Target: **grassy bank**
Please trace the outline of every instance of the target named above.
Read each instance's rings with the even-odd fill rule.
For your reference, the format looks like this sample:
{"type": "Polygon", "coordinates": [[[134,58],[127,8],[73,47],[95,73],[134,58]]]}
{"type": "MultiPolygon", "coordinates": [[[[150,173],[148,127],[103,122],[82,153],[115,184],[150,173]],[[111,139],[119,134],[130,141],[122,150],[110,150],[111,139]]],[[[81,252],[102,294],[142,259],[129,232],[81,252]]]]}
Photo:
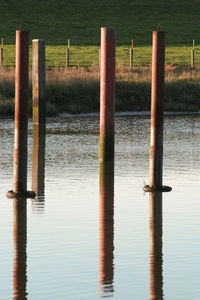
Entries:
{"type": "Polygon", "coordinates": [[[23,0],[19,1],[13,0],[1,1],[0,7],[1,9],[1,35],[4,39],[6,44],[15,45],[15,28],[22,28],[30,30],[30,39],[39,38],[45,39],[48,45],[65,45],[68,38],[70,38],[73,45],[78,46],[94,45],[95,46],[99,45],[100,27],[115,27],[117,34],[117,45],[129,45],[132,38],[138,46],[143,46],[151,44],[151,32],[156,28],[158,22],[167,33],[167,43],[170,45],[190,45],[193,39],[199,40],[199,24],[200,1],[196,0],[184,0],[180,1],[168,0],[136,0],[132,1],[128,0],[95,0],[79,0],[75,1],[69,0],[62,0],[58,1],[48,0],[23,0]]]}
{"type": "MultiPolygon", "coordinates": [[[[67,70],[58,68],[46,71],[46,92],[47,114],[54,115],[65,112],[72,113],[76,113],[99,112],[99,73],[98,68],[84,68],[67,70]]],[[[173,68],[167,67],[165,77],[165,111],[196,111],[200,110],[200,69],[173,68]]],[[[116,111],[135,111],[150,110],[150,99],[151,89],[150,85],[151,79],[151,71],[148,67],[135,69],[132,73],[128,68],[117,68],[116,75],[116,111]]],[[[0,72],[0,114],[9,115],[13,115],[14,109],[14,69],[9,70],[3,69],[0,72]]],[[[31,71],[30,74],[29,103],[29,111],[31,114],[31,71]]]]}

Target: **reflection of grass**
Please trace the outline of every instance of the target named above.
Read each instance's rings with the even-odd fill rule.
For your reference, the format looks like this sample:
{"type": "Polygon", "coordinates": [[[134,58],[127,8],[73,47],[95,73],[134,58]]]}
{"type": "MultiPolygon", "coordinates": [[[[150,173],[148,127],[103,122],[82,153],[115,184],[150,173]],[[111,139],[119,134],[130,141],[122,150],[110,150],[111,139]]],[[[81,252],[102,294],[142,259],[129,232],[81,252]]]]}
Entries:
{"type": "MultiPolygon", "coordinates": [[[[75,67],[86,66],[90,67],[99,64],[99,47],[95,46],[71,46],[70,49],[70,65],[75,67]]],[[[183,67],[190,66],[191,62],[191,46],[167,46],[166,49],[166,64],[179,67],[183,67]]],[[[66,46],[60,45],[55,46],[51,45],[46,45],[46,66],[49,67],[62,66],[64,67],[66,63],[66,46]]],[[[151,65],[152,53],[151,46],[142,46],[134,48],[134,66],[147,66],[151,65]]],[[[130,48],[125,46],[118,46],[116,49],[116,63],[119,67],[119,65],[129,67],[129,52],[130,48]]],[[[15,65],[15,46],[6,45],[4,48],[4,66],[11,67],[15,65]]],[[[200,61],[200,46],[195,46],[195,64],[198,65],[200,61]]],[[[31,64],[31,57],[32,49],[30,46],[30,66],[31,64]]]]}
{"type": "MultiPolygon", "coordinates": [[[[99,111],[99,71],[97,67],[91,68],[82,68],[66,70],[67,69],[54,69],[46,71],[46,93],[47,113],[50,115],[65,112],[73,113],[94,112],[99,111]]],[[[169,66],[166,68],[165,81],[165,110],[170,111],[195,111],[200,110],[200,103],[199,99],[200,91],[200,69],[193,69],[176,68],[169,66]]],[[[132,73],[128,68],[121,67],[116,70],[116,111],[150,110],[150,104],[151,90],[150,86],[151,76],[151,70],[148,68],[135,68],[132,73]]],[[[0,72],[0,114],[13,114],[14,108],[14,69],[7,70],[3,69],[0,72]]],[[[30,84],[29,95],[29,109],[31,113],[31,86],[30,84]]]]}

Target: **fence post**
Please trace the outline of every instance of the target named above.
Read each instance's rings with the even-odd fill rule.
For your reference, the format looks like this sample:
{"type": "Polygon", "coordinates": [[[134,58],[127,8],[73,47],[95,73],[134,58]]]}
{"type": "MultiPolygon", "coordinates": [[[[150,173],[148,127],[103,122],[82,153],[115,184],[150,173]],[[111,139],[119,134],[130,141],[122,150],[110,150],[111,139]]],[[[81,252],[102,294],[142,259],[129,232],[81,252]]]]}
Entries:
{"type": "Polygon", "coordinates": [[[194,65],[195,53],[195,40],[193,40],[193,47],[191,51],[191,66],[193,69],[194,65]]]}
{"type": "Polygon", "coordinates": [[[112,28],[101,28],[101,57],[100,80],[100,160],[110,161],[114,159],[114,124],[115,102],[115,30],[112,28]]]}
{"type": "Polygon", "coordinates": [[[132,48],[130,50],[130,68],[132,71],[133,67],[133,39],[132,42],[132,48]]]}
{"type": "Polygon", "coordinates": [[[70,39],[68,39],[68,46],[66,50],[66,68],[69,68],[69,64],[70,54],[70,39]]]}
{"type": "Polygon", "coordinates": [[[16,67],[15,90],[15,132],[14,155],[14,176],[13,191],[9,191],[7,194],[7,197],[15,198],[20,196],[29,197],[35,197],[35,193],[27,191],[27,142],[28,120],[28,73],[29,51],[29,31],[16,30],[16,67]]]}
{"type": "Polygon", "coordinates": [[[151,134],[150,157],[150,184],[144,187],[144,191],[153,191],[157,190],[162,191],[168,191],[172,188],[162,185],[163,157],[163,115],[164,81],[165,53],[165,32],[161,31],[154,31],[153,34],[152,64],[152,76],[151,99],[151,134]]]}

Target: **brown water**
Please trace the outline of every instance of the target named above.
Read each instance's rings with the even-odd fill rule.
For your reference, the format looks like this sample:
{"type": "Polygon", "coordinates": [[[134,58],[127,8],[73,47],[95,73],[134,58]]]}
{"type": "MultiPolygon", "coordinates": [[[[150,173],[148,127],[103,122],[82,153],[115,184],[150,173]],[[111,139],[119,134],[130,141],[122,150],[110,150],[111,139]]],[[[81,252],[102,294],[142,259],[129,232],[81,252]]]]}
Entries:
{"type": "MultiPolygon", "coordinates": [[[[116,116],[115,165],[100,166],[101,181],[99,177],[98,146],[98,117],[63,117],[47,120],[45,162],[45,179],[43,172],[44,166],[42,160],[44,156],[42,141],[40,145],[39,182],[40,186],[40,195],[34,200],[29,199],[22,201],[6,199],[5,193],[12,188],[13,156],[13,119],[0,120],[0,235],[1,239],[0,256],[0,299],[38,299],[78,299],[92,300],[106,297],[116,299],[142,299],[196,300],[200,298],[200,201],[199,197],[200,183],[200,115],[171,115],[165,116],[164,165],[164,184],[172,186],[173,192],[160,194],[145,194],[142,189],[143,185],[148,182],[150,121],[148,115],[144,116],[116,116]]],[[[32,189],[32,126],[29,130],[29,156],[28,189],[32,189]]]]}

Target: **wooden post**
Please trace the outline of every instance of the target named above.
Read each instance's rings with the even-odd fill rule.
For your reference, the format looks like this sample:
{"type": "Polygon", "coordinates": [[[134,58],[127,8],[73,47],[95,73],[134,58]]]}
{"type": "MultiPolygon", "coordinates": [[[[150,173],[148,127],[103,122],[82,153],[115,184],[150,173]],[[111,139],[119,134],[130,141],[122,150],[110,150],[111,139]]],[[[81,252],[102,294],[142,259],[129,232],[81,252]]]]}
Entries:
{"type": "Polygon", "coordinates": [[[130,51],[130,68],[132,71],[133,67],[133,48],[131,48],[130,51]]]}
{"type": "Polygon", "coordinates": [[[114,246],[114,161],[109,162],[100,162],[100,205],[99,228],[99,236],[100,238],[99,253],[100,251],[99,260],[100,283],[101,289],[101,295],[106,297],[106,293],[110,293],[113,292],[113,276],[114,272],[113,267],[114,254],[113,256],[114,246]]]}
{"type": "Polygon", "coordinates": [[[28,117],[28,78],[29,56],[29,31],[16,30],[16,69],[15,92],[15,142],[14,165],[14,186],[13,190],[16,194],[20,192],[22,193],[26,192],[27,186],[27,139],[28,117]]]}
{"type": "Polygon", "coordinates": [[[194,65],[194,49],[192,49],[191,52],[191,66],[193,69],[194,65]]]}
{"type": "Polygon", "coordinates": [[[9,191],[7,194],[7,197],[15,198],[20,196],[29,197],[35,197],[35,193],[27,191],[27,141],[28,119],[28,74],[29,52],[29,31],[16,30],[16,68],[15,91],[15,132],[14,155],[14,176],[13,191],[9,191]]]}
{"type": "Polygon", "coordinates": [[[27,237],[27,201],[24,197],[20,199],[13,199],[13,240],[14,256],[13,279],[13,300],[27,299],[26,285],[27,281],[27,255],[26,251],[27,237]]]}
{"type": "Polygon", "coordinates": [[[130,50],[130,68],[132,71],[133,67],[133,39],[132,42],[132,48],[130,50]]]}
{"type": "Polygon", "coordinates": [[[32,117],[33,121],[33,124],[40,124],[45,123],[45,115],[46,111],[45,106],[45,40],[36,39],[32,41],[32,90],[33,112],[32,117]]]}
{"type": "Polygon", "coordinates": [[[115,30],[112,28],[101,28],[101,57],[100,92],[100,160],[110,161],[114,159],[114,123],[115,101],[115,30]]]}
{"type": "Polygon", "coordinates": [[[164,78],[165,56],[165,32],[161,31],[154,31],[153,34],[152,64],[152,76],[151,99],[151,134],[150,157],[150,182],[149,186],[145,186],[144,189],[146,191],[153,191],[157,190],[162,191],[168,191],[172,189],[162,185],[163,157],[163,118],[164,84],[164,78]]]}
{"type": "Polygon", "coordinates": [[[151,192],[149,195],[149,214],[150,236],[150,285],[151,299],[163,299],[163,284],[162,265],[163,261],[162,254],[162,192],[151,192]]]}
{"type": "Polygon", "coordinates": [[[69,48],[67,48],[66,51],[66,68],[69,68],[69,57],[70,53],[69,52],[69,48]]]}
{"type": "Polygon", "coordinates": [[[70,39],[68,39],[68,46],[66,50],[66,68],[69,68],[70,64],[69,62],[70,58],[70,39]]]}

